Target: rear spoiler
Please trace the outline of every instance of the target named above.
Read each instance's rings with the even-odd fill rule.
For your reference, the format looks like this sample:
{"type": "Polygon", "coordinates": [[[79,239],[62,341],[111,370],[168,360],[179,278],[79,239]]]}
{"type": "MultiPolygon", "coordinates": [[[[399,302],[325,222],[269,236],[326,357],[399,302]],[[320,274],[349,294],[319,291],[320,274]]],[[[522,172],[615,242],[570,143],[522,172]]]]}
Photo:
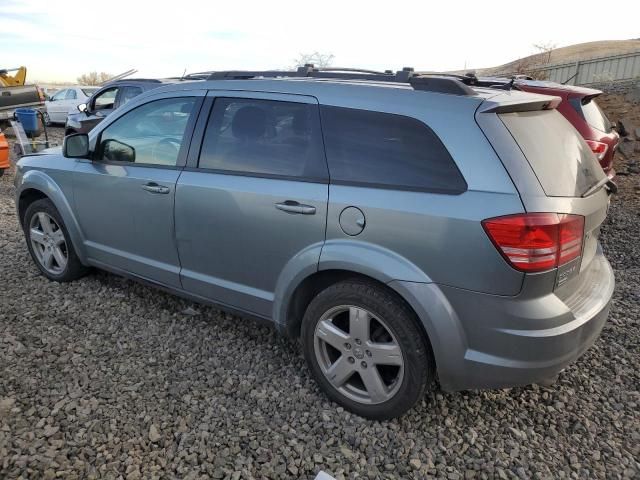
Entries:
{"type": "Polygon", "coordinates": [[[483,102],[478,109],[478,113],[507,113],[533,111],[548,110],[554,109],[562,102],[560,97],[541,95],[524,94],[513,99],[507,98],[503,100],[503,96],[494,97],[483,102]]]}

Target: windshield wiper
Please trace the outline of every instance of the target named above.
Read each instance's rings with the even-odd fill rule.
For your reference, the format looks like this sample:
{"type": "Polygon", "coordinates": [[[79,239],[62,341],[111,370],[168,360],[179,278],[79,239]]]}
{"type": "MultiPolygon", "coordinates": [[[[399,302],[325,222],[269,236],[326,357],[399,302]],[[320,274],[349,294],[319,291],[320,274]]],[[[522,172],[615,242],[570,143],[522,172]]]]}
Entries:
{"type": "Polygon", "coordinates": [[[602,187],[606,185],[607,189],[610,193],[617,193],[618,188],[616,184],[607,177],[609,176],[606,176],[600,180],[586,191],[586,192],[581,195],[582,199],[592,194],[598,190],[602,187]]]}

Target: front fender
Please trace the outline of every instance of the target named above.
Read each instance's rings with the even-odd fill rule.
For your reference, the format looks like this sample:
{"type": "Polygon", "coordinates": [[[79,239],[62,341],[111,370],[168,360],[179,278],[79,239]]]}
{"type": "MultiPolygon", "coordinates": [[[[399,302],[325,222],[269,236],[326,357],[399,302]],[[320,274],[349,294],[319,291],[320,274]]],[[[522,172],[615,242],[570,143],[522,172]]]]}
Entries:
{"type": "Polygon", "coordinates": [[[84,237],[79,225],[66,196],[58,184],[46,173],[40,170],[35,170],[19,171],[16,180],[16,208],[19,214],[20,197],[30,190],[35,190],[45,195],[54,205],[60,214],[68,232],[76,253],[81,262],[86,265],[86,255],[84,247],[84,237]]]}

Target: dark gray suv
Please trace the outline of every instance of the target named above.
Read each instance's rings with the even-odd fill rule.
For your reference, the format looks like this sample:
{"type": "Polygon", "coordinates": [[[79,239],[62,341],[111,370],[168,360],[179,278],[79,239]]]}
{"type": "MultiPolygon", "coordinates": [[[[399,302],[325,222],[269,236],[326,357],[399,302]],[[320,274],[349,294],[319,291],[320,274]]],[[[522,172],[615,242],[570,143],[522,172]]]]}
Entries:
{"type": "Polygon", "coordinates": [[[96,125],[109,115],[117,108],[124,105],[129,101],[139,95],[147,91],[161,86],[168,82],[156,79],[126,79],[109,82],[94,93],[86,103],[78,106],[78,111],[68,114],[65,126],[65,135],[69,135],[75,133],[87,133],[96,125]]]}
{"type": "Polygon", "coordinates": [[[598,243],[598,232],[608,209],[610,185],[592,152],[574,128],[555,109],[558,98],[498,89],[469,87],[455,78],[402,71],[395,73],[324,71],[305,66],[296,72],[217,72],[204,81],[183,82],[158,88],[136,97],[89,133],[67,137],[62,150],[20,159],[16,177],[16,203],[30,253],[43,274],[56,282],[78,279],[91,266],[145,281],[194,300],[215,304],[250,317],[271,320],[279,331],[299,339],[312,374],[329,397],[360,415],[383,420],[409,410],[437,378],[443,390],[490,388],[527,384],[552,377],[583,353],[597,338],[607,317],[615,279],[598,243]]]}

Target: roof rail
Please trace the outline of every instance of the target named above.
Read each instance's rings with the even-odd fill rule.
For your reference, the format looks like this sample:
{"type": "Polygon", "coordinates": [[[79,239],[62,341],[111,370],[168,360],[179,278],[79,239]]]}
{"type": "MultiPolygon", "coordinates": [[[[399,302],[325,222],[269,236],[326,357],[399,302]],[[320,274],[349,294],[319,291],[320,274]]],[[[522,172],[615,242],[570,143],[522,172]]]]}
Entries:
{"type": "Polygon", "coordinates": [[[449,75],[425,74],[415,72],[413,68],[406,67],[396,72],[389,70],[381,71],[333,67],[329,68],[317,68],[312,64],[307,64],[295,70],[290,71],[278,70],[256,71],[224,71],[210,72],[207,80],[232,80],[262,78],[310,78],[385,82],[408,83],[416,90],[461,95],[476,95],[475,91],[458,78],[449,75]]]}
{"type": "Polygon", "coordinates": [[[136,82],[140,82],[159,83],[163,83],[162,81],[158,79],[136,78],[121,78],[123,79],[119,79],[111,81],[106,82],[102,85],[114,84],[112,83],[136,82]]]}

